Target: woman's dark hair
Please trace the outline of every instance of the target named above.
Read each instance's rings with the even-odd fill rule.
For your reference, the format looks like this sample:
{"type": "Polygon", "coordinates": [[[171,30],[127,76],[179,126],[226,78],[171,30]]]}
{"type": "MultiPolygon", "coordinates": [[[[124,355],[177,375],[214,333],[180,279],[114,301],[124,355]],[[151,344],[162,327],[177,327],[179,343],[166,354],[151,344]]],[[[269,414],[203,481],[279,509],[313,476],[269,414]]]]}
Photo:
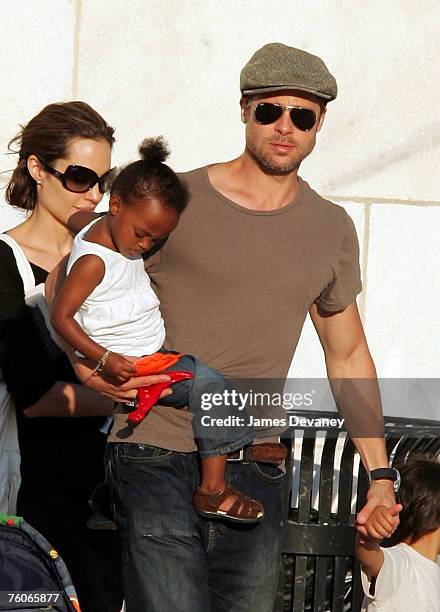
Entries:
{"type": "Polygon", "coordinates": [[[45,162],[49,163],[66,156],[71,141],[75,138],[100,139],[106,141],[111,148],[114,142],[114,131],[96,111],[86,103],[79,101],[62,103],[53,103],[44,108],[24,126],[18,134],[8,144],[9,152],[19,154],[18,163],[6,188],[6,201],[11,205],[28,210],[33,210],[36,202],[36,185],[27,168],[27,160],[30,155],[35,155],[42,158],[45,162]]]}
{"type": "Polygon", "coordinates": [[[162,201],[165,206],[173,210],[178,214],[182,213],[188,202],[188,191],[186,186],[169,166],[163,163],[170,153],[165,140],[161,137],[145,139],[139,146],[140,160],[131,163],[124,167],[117,176],[113,183],[111,195],[119,195],[123,203],[134,204],[147,199],[156,198],[162,201]]]}
{"type": "Polygon", "coordinates": [[[394,545],[408,539],[409,543],[415,542],[422,536],[434,531],[440,527],[440,464],[434,457],[417,455],[409,458],[407,462],[396,466],[401,475],[401,484],[398,501],[404,506],[399,516],[400,523],[392,537],[387,541],[387,545],[394,545]]]}

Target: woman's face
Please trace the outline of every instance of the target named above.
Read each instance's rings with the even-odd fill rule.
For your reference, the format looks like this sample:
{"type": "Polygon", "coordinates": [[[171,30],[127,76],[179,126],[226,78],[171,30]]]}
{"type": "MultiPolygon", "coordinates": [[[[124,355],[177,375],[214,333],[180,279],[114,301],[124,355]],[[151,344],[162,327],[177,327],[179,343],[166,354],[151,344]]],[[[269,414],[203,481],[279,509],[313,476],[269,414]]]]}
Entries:
{"type": "MultiPolygon", "coordinates": [[[[67,225],[68,218],[77,211],[93,211],[104,195],[100,194],[98,183],[84,193],[75,193],[68,190],[64,187],[60,179],[53,175],[36,161],[37,167],[30,168],[31,173],[37,182],[37,196],[36,209],[47,214],[63,225],[67,225]]],[[[99,140],[80,138],[75,138],[71,142],[65,157],[55,160],[49,164],[52,168],[63,174],[69,165],[78,165],[91,169],[100,177],[108,171],[110,167],[111,152],[109,144],[103,140],[99,140]]]]}

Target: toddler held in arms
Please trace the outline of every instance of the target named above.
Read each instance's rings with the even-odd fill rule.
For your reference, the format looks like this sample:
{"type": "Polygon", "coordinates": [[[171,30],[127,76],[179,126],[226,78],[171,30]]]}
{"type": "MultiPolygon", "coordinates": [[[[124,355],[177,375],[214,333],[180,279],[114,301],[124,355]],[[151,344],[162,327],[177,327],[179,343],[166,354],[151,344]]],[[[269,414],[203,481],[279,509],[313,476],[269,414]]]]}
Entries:
{"type": "MultiPolygon", "coordinates": [[[[94,219],[76,235],[67,268],[67,277],[53,304],[52,323],[58,334],[77,351],[97,364],[94,371],[102,371],[117,381],[123,382],[136,375],[135,363],[145,356],[159,352],[173,354],[163,349],[165,330],[158,301],[145,271],[142,254],[160,245],[175,228],[189,200],[186,187],[169,167],[163,163],[168,154],[164,141],[159,138],[144,140],[139,149],[141,159],[126,166],[115,179],[111,191],[108,214],[94,219]]],[[[244,426],[217,428],[209,438],[201,425],[201,398],[204,393],[222,393],[231,387],[222,374],[208,367],[192,356],[176,354],[176,363],[163,373],[170,374],[173,393],[161,400],[161,404],[176,407],[188,406],[194,415],[193,426],[202,465],[201,482],[194,495],[195,510],[201,515],[210,519],[221,518],[244,523],[258,522],[264,515],[263,505],[229,486],[225,481],[227,454],[249,444],[253,438],[251,428],[244,426]]],[[[228,405],[212,406],[210,415],[223,420],[232,411],[228,405]]],[[[148,398],[148,388],[142,390],[148,398]]]]}
{"type": "Polygon", "coordinates": [[[400,469],[401,475],[401,487],[398,494],[399,502],[389,509],[381,506],[374,509],[367,522],[377,538],[365,540],[358,535],[356,545],[356,554],[362,567],[362,582],[365,595],[362,612],[371,612],[376,609],[385,612],[440,612],[440,569],[436,562],[440,551],[440,464],[437,460],[425,457],[410,458],[400,469]],[[382,548],[379,544],[383,538],[390,538],[390,547],[382,548]]]}

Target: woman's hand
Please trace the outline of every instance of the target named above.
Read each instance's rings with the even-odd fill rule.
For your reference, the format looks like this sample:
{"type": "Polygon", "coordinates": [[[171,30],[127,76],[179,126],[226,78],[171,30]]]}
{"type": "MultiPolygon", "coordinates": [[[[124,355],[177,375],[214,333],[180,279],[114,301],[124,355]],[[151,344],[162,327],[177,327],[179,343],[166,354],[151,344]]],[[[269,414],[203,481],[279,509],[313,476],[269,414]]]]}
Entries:
{"type": "MultiPolygon", "coordinates": [[[[91,376],[94,366],[90,361],[74,356],[69,355],[77,376],[84,384],[100,393],[110,397],[115,401],[120,402],[129,402],[136,398],[137,388],[170,381],[170,377],[166,374],[158,374],[140,377],[133,377],[123,384],[113,382],[108,379],[105,374],[101,375],[96,374],[91,376]]],[[[165,397],[171,393],[171,389],[166,389],[160,396],[165,397]]]]}

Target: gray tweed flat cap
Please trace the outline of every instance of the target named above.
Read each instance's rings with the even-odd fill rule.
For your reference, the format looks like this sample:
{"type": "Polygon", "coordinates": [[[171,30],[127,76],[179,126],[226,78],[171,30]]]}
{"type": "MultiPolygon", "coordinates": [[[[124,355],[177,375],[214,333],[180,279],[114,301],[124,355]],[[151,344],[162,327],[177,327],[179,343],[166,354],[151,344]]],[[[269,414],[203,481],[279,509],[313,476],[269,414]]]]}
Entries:
{"type": "Polygon", "coordinates": [[[269,43],[258,49],[243,68],[240,75],[240,89],[243,95],[254,94],[291,89],[295,89],[313,94],[328,101],[335,99],[337,95],[337,84],[335,79],[329,71],[321,58],[302,50],[279,43],[269,43]]]}

